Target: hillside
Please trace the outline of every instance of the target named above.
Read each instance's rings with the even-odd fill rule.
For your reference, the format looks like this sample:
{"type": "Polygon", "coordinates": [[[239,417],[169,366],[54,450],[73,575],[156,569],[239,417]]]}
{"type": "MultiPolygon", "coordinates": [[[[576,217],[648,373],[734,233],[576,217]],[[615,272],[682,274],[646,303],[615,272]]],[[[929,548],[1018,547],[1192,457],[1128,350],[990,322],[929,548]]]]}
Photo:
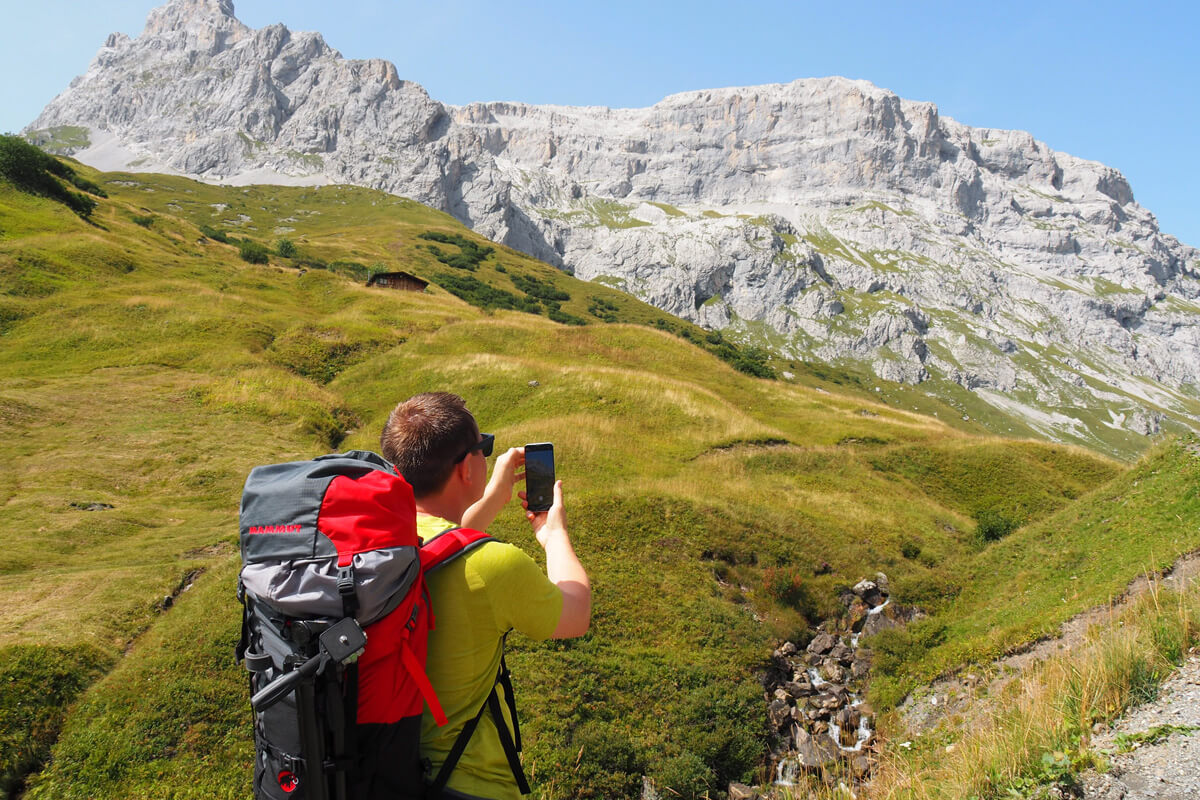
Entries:
{"type": "Polygon", "coordinates": [[[237,19],[231,0],[170,0],[150,12],[140,36],[110,35],[91,63],[25,130],[30,139],[104,169],[178,173],[217,183],[357,184],[400,194],[447,212],[472,229],[581,277],[622,289],[663,310],[786,358],[816,360],[908,385],[912,392],[939,398],[998,434],[1034,432],[1131,460],[1161,431],[1193,430],[1200,415],[1200,252],[1163,231],[1117,169],[1055,150],[1024,131],[973,128],[941,115],[935,103],[907,99],[867,82],[834,77],[680,93],[645,108],[562,107],[493,102],[456,107],[438,101],[383,60],[347,60],[317,32],[294,32],[281,23],[254,30],[237,19]]]}
{"type": "MultiPolygon", "coordinates": [[[[460,393],[502,447],[535,440],[555,441],[573,538],[596,586],[594,630],[580,641],[544,644],[516,641],[510,658],[525,723],[527,766],[540,797],[636,797],[644,775],[684,796],[721,791],[731,779],[754,780],[769,748],[759,674],[779,638],[806,639],[811,624],[838,609],[836,590],[880,569],[891,575],[897,597],[926,606],[941,629],[933,661],[902,645],[879,687],[884,704],[919,677],[1016,643],[1111,591],[1147,565],[1197,545],[1194,487],[1169,476],[1177,446],[1166,445],[1133,470],[1082,449],[981,435],[945,409],[816,365],[761,360],[620,293],[582,282],[478,237],[444,214],[383,193],[349,188],[216,187],[165,176],[98,173],[75,165],[102,192],[89,219],[0,181],[0,453],[0,495],[10,544],[0,579],[0,672],[10,687],[0,708],[0,767],[9,781],[37,768],[57,738],[50,767],[32,781],[27,797],[245,796],[251,756],[243,672],[230,655],[236,637],[236,513],[242,480],[251,466],[353,447],[372,448],[390,406],[415,391],[446,388],[460,393]],[[1039,547],[1087,560],[1094,527],[1131,481],[1181,521],[1136,527],[1141,547],[1097,550],[1104,568],[1071,577],[1039,547]],[[480,308],[436,287],[415,294],[363,286],[367,272],[394,267],[431,279],[462,273],[542,313],[480,308]],[[288,237],[296,254],[252,265],[224,238],[248,236],[269,247],[288,237]],[[975,522],[990,514],[1024,527],[997,544],[982,543],[975,522]],[[1036,580],[1047,597],[1078,587],[1060,603],[1028,603],[1008,586],[1036,580]],[[494,247],[469,270],[439,261],[430,244],[449,258],[494,247]],[[532,279],[570,297],[548,303],[520,289],[532,279]],[[753,377],[758,367],[794,372],[795,382],[753,377]],[[553,306],[588,325],[559,324],[548,317],[553,306]],[[897,397],[922,405],[937,417],[897,408],[897,397]],[[463,239],[465,245],[420,238],[430,232],[463,239]]],[[[494,532],[537,552],[523,519],[509,509],[494,532]]],[[[477,288],[467,295],[482,304],[498,296],[477,288]]]]}

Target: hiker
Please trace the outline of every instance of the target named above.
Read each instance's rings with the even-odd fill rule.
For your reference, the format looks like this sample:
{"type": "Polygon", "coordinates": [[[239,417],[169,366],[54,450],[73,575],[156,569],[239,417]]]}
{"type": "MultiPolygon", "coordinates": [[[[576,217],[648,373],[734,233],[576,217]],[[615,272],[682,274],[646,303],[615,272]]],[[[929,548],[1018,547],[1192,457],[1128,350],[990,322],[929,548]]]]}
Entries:
{"type": "MultiPolygon", "coordinates": [[[[505,637],[514,629],[535,640],[581,637],[590,627],[590,582],[569,541],[559,480],[549,512],[525,512],[538,542],[546,550],[546,572],[528,555],[514,545],[490,540],[428,576],[435,626],[430,635],[426,670],[450,724],[439,728],[426,709],[422,722],[421,749],[431,768],[427,774],[435,794],[448,775],[441,797],[504,800],[529,792],[517,754],[519,736],[511,688],[503,662],[505,637]],[[450,754],[463,747],[456,763],[450,754]]],[[[486,459],[492,453],[493,436],[481,433],[462,397],[444,392],[418,394],[394,408],[381,435],[382,452],[412,486],[416,502],[418,534],[425,542],[444,530],[461,526],[484,531],[513,497],[514,486],[523,476],[524,448],[511,448],[499,455],[488,481],[486,459]]]]}

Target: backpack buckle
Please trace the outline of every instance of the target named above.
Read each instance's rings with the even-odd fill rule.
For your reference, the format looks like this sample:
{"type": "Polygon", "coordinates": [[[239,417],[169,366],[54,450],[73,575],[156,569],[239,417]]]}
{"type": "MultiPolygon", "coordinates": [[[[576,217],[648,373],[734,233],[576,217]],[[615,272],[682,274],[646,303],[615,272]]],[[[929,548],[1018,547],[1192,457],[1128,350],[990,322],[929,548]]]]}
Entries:
{"type": "Polygon", "coordinates": [[[343,616],[352,617],[358,609],[358,603],[355,590],[355,581],[353,564],[342,567],[339,565],[337,575],[337,588],[343,604],[343,616]]]}

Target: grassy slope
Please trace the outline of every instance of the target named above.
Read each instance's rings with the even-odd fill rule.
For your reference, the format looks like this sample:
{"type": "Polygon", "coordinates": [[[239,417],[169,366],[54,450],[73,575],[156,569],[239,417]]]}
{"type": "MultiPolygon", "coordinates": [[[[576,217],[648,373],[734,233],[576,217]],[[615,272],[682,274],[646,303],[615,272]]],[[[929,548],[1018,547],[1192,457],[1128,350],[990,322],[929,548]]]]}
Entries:
{"type": "Polygon", "coordinates": [[[1179,554],[1200,549],[1200,459],[1184,440],[1169,440],[1156,447],[1128,471],[1074,503],[988,547],[955,574],[956,597],[935,607],[935,614],[903,631],[890,634],[878,643],[891,676],[874,680],[876,699],[886,706],[897,700],[917,684],[966,662],[988,662],[1015,646],[1053,633],[1059,625],[1080,610],[1112,601],[1140,573],[1154,573],[1170,566],[1179,554]]]}
{"type": "MultiPolygon", "coordinates": [[[[561,326],[528,314],[480,311],[436,289],[420,295],[368,289],[322,269],[301,274],[282,259],[264,267],[241,263],[234,248],[201,238],[196,227],[246,214],[263,242],[280,226],[316,258],[435,269],[414,234],[435,227],[473,237],[443,215],[388,196],[357,189],[214,188],[176,178],[91,175],[110,192],[90,226],[60,207],[0,187],[0,455],[8,465],[0,484],[10,555],[0,577],[0,666],[81,646],[79,681],[118,662],[69,715],[51,767],[35,782],[33,797],[242,796],[247,788],[249,748],[242,673],[227,660],[238,629],[233,587],[237,498],[248,467],[322,452],[334,444],[371,448],[390,405],[413,391],[446,388],[464,394],[481,422],[505,447],[531,440],[555,440],[576,544],[597,586],[594,631],[581,641],[513,647],[531,772],[544,797],[637,794],[643,772],[685,793],[751,774],[765,748],[757,673],[775,637],[804,631],[802,610],[782,607],[762,589],[765,569],[794,570],[810,586],[811,612],[832,610],[835,588],[882,568],[901,592],[930,601],[944,618],[969,626],[974,607],[961,598],[939,609],[940,588],[975,569],[999,586],[1021,566],[999,555],[1026,532],[979,554],[970,515],[982,507],[1020,513],[1035,524],[1122,472],[1116,464],[1075,449],[972,437],[943,423],[848,394],[752,379],[676,337],[638,325],[561,326]],[[161,601],[193,570],[207,570],[166,614],[161,601]],[[88,513],[70,503],[109,502],[113,510],[88,513]],[[917,543],[919,557],[901,556],[904,543],[917,543]],[[131,220],[153,214],[148,229],[131,220]]],[[[590,293],[617,305],[620,320],[646,323],[664,314],[501,249],[477,274],[497,264],[543,274],[573,296],[563,310],[584,317],[590,293]]],[[[43,742],[54,735],[64,695],[44,693],[30,680],[27,703],[46,710],[43,742]]],[[[508,512],[495,532],[536,550],[520,516],[508,512]]],[[[1024,631],[1044,623],[1045,609],[1017,604],[1010,623],[1024,631]]],[[[1110,578],[1141,569],[1140,556],[1114,553],[1110,578]]],[[[1165,558],[1179,538],[1157,530],[1151,533],[1165,558]]]]}

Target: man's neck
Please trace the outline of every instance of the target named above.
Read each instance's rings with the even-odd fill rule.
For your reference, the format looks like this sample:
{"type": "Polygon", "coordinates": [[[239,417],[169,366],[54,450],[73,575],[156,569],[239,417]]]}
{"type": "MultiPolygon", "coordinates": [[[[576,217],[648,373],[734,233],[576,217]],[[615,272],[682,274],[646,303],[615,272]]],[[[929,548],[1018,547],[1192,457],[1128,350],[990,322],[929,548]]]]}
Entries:
{"type": "Polygon", "coordinates": [[[460,526],[465,509],[459,508],[457,504],[440,497],[430,497],[416,500],[416,509],[418,513],[440,518],[460,526]]]}

